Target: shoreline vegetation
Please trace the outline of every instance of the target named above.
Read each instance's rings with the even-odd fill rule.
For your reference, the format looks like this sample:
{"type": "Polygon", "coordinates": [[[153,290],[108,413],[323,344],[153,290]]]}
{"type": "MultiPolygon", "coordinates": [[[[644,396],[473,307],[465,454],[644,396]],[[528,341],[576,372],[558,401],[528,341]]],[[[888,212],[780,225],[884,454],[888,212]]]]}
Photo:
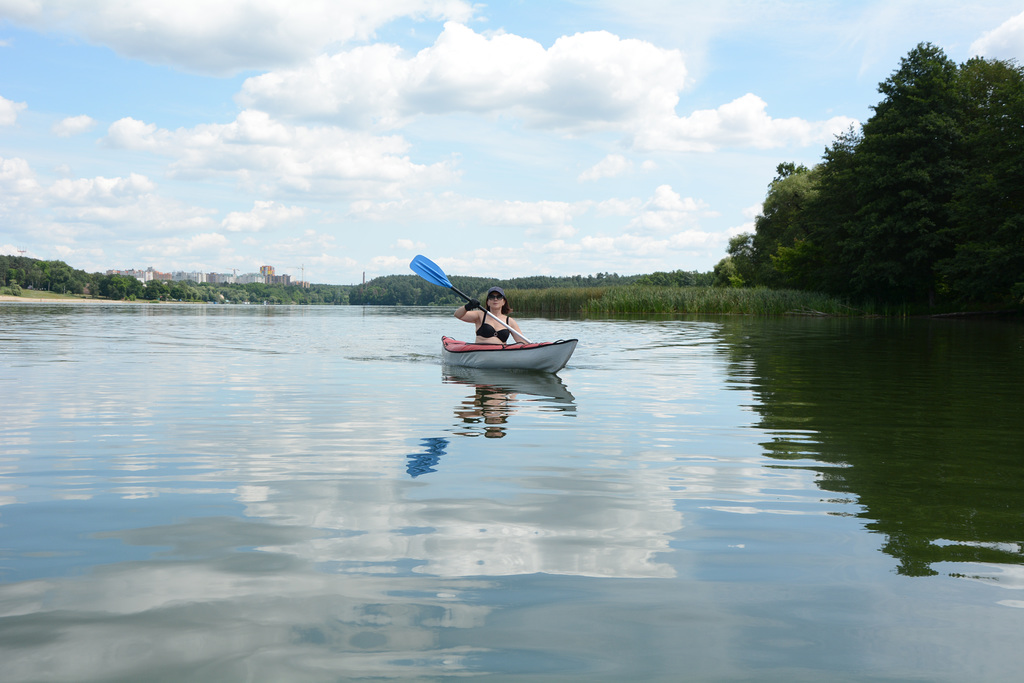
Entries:
{"type": "MultiPolygon", "coordinates": [[[[508,289],[508,295],[519,314],[553,317],[583,317],[650,316],[679,317],[698,315],[803,316],[810,317],[927,317],[1024,316],[1024,310],[985,306],[965,310],[961,307],[942,308],[908,304],[901,305],[868,303],[855,306],[837,297],[815,292],[761,288],[731,288],[700,286],[611,285],[602,287],[561,287],[537,289],[508,289]]],[[[157,304],[162,301],[142,299],[120,300],[22,289],[21,295],[0,294],[0,303],[124,303],[157,304]]],[[[437,306],[457,306],[461,300],[446,294],[446,300],[422,305],[437,306]]],[[[265,305],[339,305],[268,301],[265,305]]],[[[391,304],[348,303],[340,305],[410,305],[399,302],[391,304]]],[[[219,302],[195,300],[175,303],[214,304],[219,302]]]]}

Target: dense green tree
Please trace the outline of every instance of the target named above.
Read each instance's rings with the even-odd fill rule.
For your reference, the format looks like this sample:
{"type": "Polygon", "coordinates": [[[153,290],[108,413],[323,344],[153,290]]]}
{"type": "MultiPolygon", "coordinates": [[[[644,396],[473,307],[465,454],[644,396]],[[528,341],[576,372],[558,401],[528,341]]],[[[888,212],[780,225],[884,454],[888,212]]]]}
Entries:
{"type": "Polygon", "coordinates": [[[749,285],[793,286],[880,301],[933,302],[940,296],[952,300],[1021,301],[1024,296],[1024,122],[1024,71],[1015,63],[976,59],[958,67],[932,44],[920,44],[902,60],[898,69],[878,87],[884,96],[860,132],[851,128],[826,149],[822,163],[810,170],[790,164],[779,165],[752,238],[732,240],[727,251],[736,275],[749,285]]]}
{"type": "Polygon", "coordinates": [[[850,274],[860,258],[860,252],[852,246],[850,240],[861,204],[860,175],[857,152],[862,140],[862,133],[853,127],[836,137],[832,144],[825,149],[822,161],[806,179],[814,181],[814,191],[808,192],[805,203],[789,218],[801,226],[790,231],[793,239],[791,244],[780,243],[770,256],[773,266],[785,285],[810,290],[822,290],[837,294],[850,294],[850,274]]]}
{"type": "Polygon", "coordinates": [[[102,278],[99,282],[98,293],[101,297],[110,299],[119,300],[142,297],[144,294],[143,284],[136,277],[117,275],[110,275],[102,278]]]}
{"type": "Polygon", "coordinates": [[[861,255],[850,275],[854,292],[879,298],[919,300],[934,296],[936,288],[935,263],[951,254],[949,204],[963,172],[960,151],[961,140],[957,120],[957,66],[932,44],[921,44],[901,60],[900,68],[878,88],[886,97],[874,107],[875,113],[865,124],[863,138],[858,153],[861,207],[848,240],[861,255]]]}
{"type": "MultiPolygon", "coordinates": [[[[641,285],[682,287],[695,286],[709,286],[713,284],[713,273],[701,273],[697,271],[689,271],[677,270],[669,272],[657,271],[653,273],[640,276],[635,279],[635,284],[641,285]]],[[[600,279],[596,284],[601,284],[600,279]]]]}
{"type": "MultiPolygon", "coordinates": [[[[812,169],[791,163],[778,164],[777,174],[770,185],[761,212],[755,219],[755,232],[748,248],[749,272],[746,278],[748,285],[771,286],[780,286],[784,284],[784,278],[774,265],[772,258],[780,247],[791,247],[808,236],[804,219],[806,207],[813,201],[817,191],[817,177],[820,172],[819,168],[812,169]]],[[[730,255],[733,247],[730,243],[730,255]]]]}
{"type": "Polygon", "coordinates": [[[1011,298],[1017,301],[1024,299],[1024,68],[1009,62],[972,59],[959,70],[958,93],[961,104],[966,171],[951,201],[952,222],[949,238],[955,244],[953,253],[940,261],[937,267],[945,288],[956,298],[971,300],[999,301],[1011,298]]]}
{"type": "Polygon", "coordinates": [[[732,256],[727,256],[717,263],[713,270],[713,286],[720,287],[742,287],[744,283],[743,279],[739,274],[732,256]]]}

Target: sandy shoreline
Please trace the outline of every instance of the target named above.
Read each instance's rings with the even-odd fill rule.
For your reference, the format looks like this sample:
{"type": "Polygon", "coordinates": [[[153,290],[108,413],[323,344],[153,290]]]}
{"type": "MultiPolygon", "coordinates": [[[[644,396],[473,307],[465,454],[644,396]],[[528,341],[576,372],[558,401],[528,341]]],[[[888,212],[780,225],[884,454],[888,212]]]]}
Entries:
{"type": "Polygon", "coordinates": [[[6,302],[20,303],[112,303],[112,300],[96,299],[89,299],[70,297],[33,297],[5,295],[0,295],[0,303],[8,303],[6,302]]]}

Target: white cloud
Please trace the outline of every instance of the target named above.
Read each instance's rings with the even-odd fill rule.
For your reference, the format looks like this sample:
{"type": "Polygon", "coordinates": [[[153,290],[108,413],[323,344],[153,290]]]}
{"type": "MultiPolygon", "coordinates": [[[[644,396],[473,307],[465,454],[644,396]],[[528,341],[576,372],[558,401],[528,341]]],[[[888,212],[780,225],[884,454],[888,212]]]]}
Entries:
{"type": "Polygon", "coordinates": [[[286,224],[291,221],[298,221],[306,215],[306,210],[302,207],[293,206],[289,207],[270,201],[262,201],[256,200],[252,210],[248,212],[230,212],[222,223],[222,228],[230,232],[258,232],[267,227],[275,227],[286,224]]]}
{"type": "Polygon", "coordinates": [[[373,45],[318,58],[304,67],[265,74],[246,81],[238,98],[243,105],[280,114],[333,120],[349,125],[395,126],[414,115],[465,112],[518,116],[531,125],[570,130],[616,127],[622,122],[647,117],[650,111],[671,111],[678,101],[678,91],[685,86],[687,72],[680,53],[634,39],[623,39],[604,31],[562,36],[548,50],[533,40],[502,32],[488,37],[450,21],[434,44],[407,59],[396,46],[373,45]]]}
{"type": "Polygon", "coordinates": [[[96,125],[96,121],[87,115],[82,115],[66,118],[54,125],[52,129],[55,135],[59,137],[70,137],[90,130],[96,125]]]}
{"type": "Polygon", "coordinates": [[[1024,11],[1006,21],[995,29],[986,33],[973,43],[970,48],[971,54],[988,58],[1024,60],[1024,11]]]}
{"type": "Polygon", "coordinates": [[[450,182],[456,175],[448,162],[426,165],[413,163],[408,157],[409,143],[400,136],[376,136],[335,127],[306,127],[280,123],[261,111],[245,110],[230,124],[204,124],[191,129],[168,130],[130,118],[121,119],[111,125],[104,143],[111,147],[146,151],[174,158],[169,170],[172,176],[200,178],[218,175],[233,175],[244,181],[262,183],[268,191],[333,192],[346,191],[373,196],[396,194],[399,187],[450,182]]]}
{"type": "Polygon", "coordinates": [[[760,215],[763,209],[763,203],[758,203],[741,210],[741,215],[746,218],[752,221],[759,215],[760,215]]]}
{"type": "MultiPolygon", "coordinates": [[[[761,149],[825,142],[857,121],[840,116],[820,123],[797,118],[773,119],[766,114],[766,102],[751,93],[713,110],[700,110],[681,118],[676,112],[680,94],[689,80],[682,53],[639,40],[621,38],[603,30],[560,37],[548,50],[531,39],[504,33],[486,36],[451,21],[433,44],[409,58],[392,45],[373,45],[321,56],[302,67],[271,72],[246,80],[237,98],[242,105],[282,116],[329,121],[347,126],[390,128],[405,125],[417,116],[473,113],[496,117],[516,116],[529,126],[578,135],[598,131],[620,132],[632,139],[634,149],[707,153],[723,147],[753,147],[761,149]]],[[[613,156],[579,176],[582,181],[626,171],[625,160],[613,156]]]]}
{"type": "Polygon", "coordinates": [[[575,218],[589,210],[591,202],[565,202],[545,200],[532,202],[517,200],[494,200],[460,196],[449,192],[439,196],[426,194],[413,199],[382,202],[359,201],[351,204],[351,216],[358,220],[370,220],[376,222],[432,222],[480,227],[524,228],[527,236],[571,236],[577,232],[572,224],[575,218]]]}
{"type": "Polygon", "coordinates": [[[12,125],[16,123],[17,117],[19,112],[27,108],[27,103],[23,102],[20,103],[12,101],[0,96],[0,125],[12,125]]]}
{"type": "Polygon", "coordinates": [[[75,204],[96,204],[113,205],[131,201],[142,195],[150,193],[156,188],[155,184],[143,175],[133,173],[127,178],[107,178],[103,177],[57,180],[48,190],[49,197],[57,203],[66,205],[75,204]]]}
{"type": "Polygon", "coordinates": [[[708,212],[709,208],[707,204],[689,197],[683,198],[668,185],[657,186],[653,197],[643,204],[640,214],[633,218],[628,227],[645,233],[666,234],[685,225],[692,225],[702,213],[708,212]]]}
{"type": "Polygon", "coordinates": [[[218,263],[234,263],[236,259],[230,242],[226,236],[217,232],[205,232],[182,236],[170,236],[159,239],[139,242],[135,250],[143,262],[155,262],[161,264],[157,269],[178,270],[205,270],[209,267],[199,264],[218,263]]]}
{"type": "MultiPolygon", "coordinates": [[[[156,232],[187,232],[211,228],[213,210],[188,206],[156,194],[157,185],[144,175],[133,173],[125,177],[105,177],[58,179],[48,186],[42,186],[25,160],[0,158],[0,213],[8,222],[30,232],[48,235],[50,247],[55,248],[61,244],[73,242],[80,236],[96,237],[98,227],[107,230],[128,229],[133,238],[156,232]]],[[[113,233],[103,232],[108,237],[113,233]]]]}
{"type": "Polygon", "coordinates": [[[722,147],[751,147],[759,149],[777,148],[790,145],[806,146],[818,142],[827,142],[850,127],[858,125],[857,120],[839,115],[823,122],[810,122],[800,118],[772,119],[766,112],[767,103],[759,97],[749,93],[714,110],[699,110],[686,117],[671,117],[658,121],[652,121],[638,132],[635,145],[640,149],[685,152],[710,152],[722,147]]]}
{"type": "Polygon", "coordinates": [[[339,2],[335,0],[231,0],[178,0],[171,2],[144,0],[97,1],[93,0],[9,0],[0,4],[0,12],[7,21],[48,32],[59,31],[83,36],[91,42],[105,45],[124,56],[202,73],[223,74],[290,64],[309,58],[327,46],[371,38],[378,28],[398,18],[468,21],[473,15],[472,5],[461,0],[375,0],[371,2],[339,2]]]}
{"type": "Polygon", "coordinates": [[[633,166],[631,162],[622,155],[616,154],[611,154],[579,175],[577,179],[581,182],[592,181],[601,179],[618,177],[631,171],[633,166]]]}
{"type": "Polygon", "coordinates": [[[5,201],[0,201],[0,207],[13,202],[17,202],[22,198],[29,195],[34,195],[39,192],[40,187],[33,171],[25,159],[19,158],[8,158],[0,157],[0,197],[5,201]]]}

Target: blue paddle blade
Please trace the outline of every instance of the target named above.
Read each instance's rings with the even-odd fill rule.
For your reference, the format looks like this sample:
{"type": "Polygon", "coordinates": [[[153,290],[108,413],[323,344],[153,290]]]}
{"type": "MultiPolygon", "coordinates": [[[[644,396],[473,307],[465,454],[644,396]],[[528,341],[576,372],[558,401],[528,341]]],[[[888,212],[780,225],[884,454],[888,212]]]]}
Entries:
{"type": "Polygon", "coordinates": [[[438,266],[425,256],[417,255],[410,264],[410,268],[421,277],[430,282],[450,289],[452,286],[445,274],[438,266]]]}

